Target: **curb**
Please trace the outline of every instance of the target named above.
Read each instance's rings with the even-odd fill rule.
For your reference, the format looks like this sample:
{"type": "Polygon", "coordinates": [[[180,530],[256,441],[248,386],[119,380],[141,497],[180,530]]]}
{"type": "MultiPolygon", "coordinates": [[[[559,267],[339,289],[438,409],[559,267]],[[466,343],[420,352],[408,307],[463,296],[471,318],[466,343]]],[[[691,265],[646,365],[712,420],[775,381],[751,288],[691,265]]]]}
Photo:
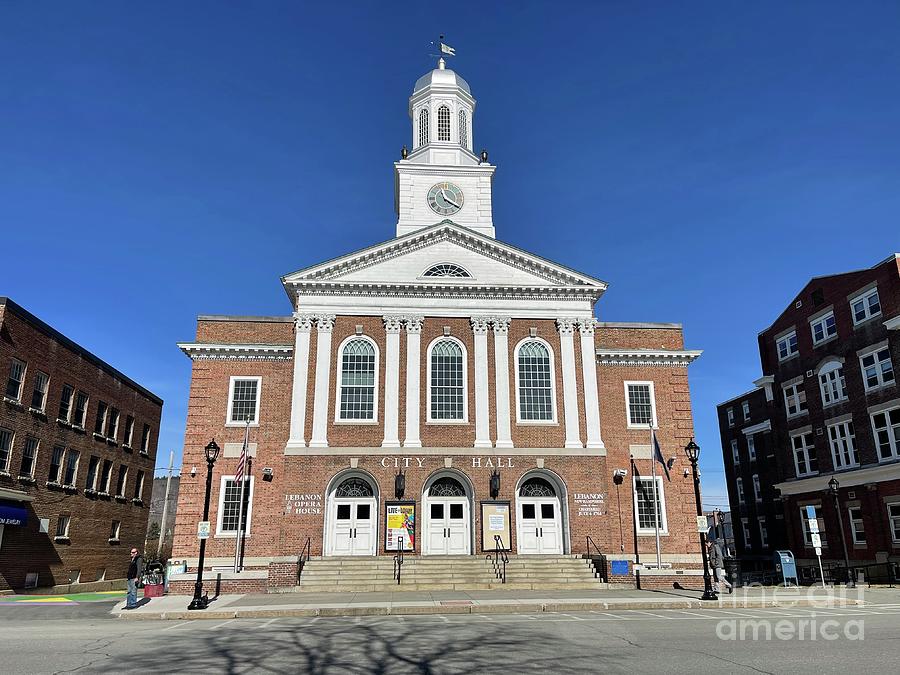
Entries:
{"type": "MultiPolygon", "coordinates": [[[[308,617],[339,617],[415,615],[556,613],[561,612],[657,610],[662,609],[748,609],[810,607],[820,606],[821,601],[799,598],[795,600],[747,600],[724,603],[686,599],[678,601],[650,601],[616,602],[590,601],[531,603],[501,603],[477,605],[397,605],[393,606],[367,605],[340,607],[298,608],[236,608],[232,610],[151,612],[129,613],[113,610],[113,614],[124,620],[224,620],[241,618],[308,617]]],[[[862,601],[845,599],[836,606],[842,607],[863,605],[862,601]]]]}

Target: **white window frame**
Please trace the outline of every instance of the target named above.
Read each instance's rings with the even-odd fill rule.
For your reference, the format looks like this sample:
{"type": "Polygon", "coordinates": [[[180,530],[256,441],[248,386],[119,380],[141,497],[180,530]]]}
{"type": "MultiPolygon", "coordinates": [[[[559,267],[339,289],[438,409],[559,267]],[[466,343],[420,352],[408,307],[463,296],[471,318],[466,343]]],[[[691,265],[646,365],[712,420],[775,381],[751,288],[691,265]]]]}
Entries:
{"type": "Polygon", "coordinates": [[[760,479],[758,474],[752,474],[752,482],[754,494],[755,502],[759,503],[762,502],[762,496],[760,479]]]}
{"type": "Polygon", "coordinates": [[[102,472],[103,460],[100,456],[94,455],[90,455],[87,467],[88,477],[90,477],[90,470],[92,461],[96,459],[95,471],[93,479],[89,484],[86,480],[85,487],[86,490],[97,490],[97,485],[101,477],[102,472]]]}
{"type": "Polygon", "coordinates": [[[64,398],[64,393],[67,386],[70,390],[70,395],[67,402],[67,414],[65,418],[57,417],[57,419],[67,423],[71,422],[74,406],[76,390],[74,386],[64,383],[60,393],[60,398],[59,409],[61,409],[64,398]]]}
{"type": "Polygon", "coordinates": [[[0,427],[0,431],[4,432],[8,435],[9,441],[8,446],[6,449],[6,457],[2,464],[0,464],[0,474],[9,475],[9,468],[11,464],[12,453],[16,434],[13,429],[6,427],[0,427]]]}
{"type": "Polygon", "coordinates": [[[766,519],[764,516],[760,516],[758,519],[759,530],[761,542],[761,548],[763,549],[768,548],[768,534],[766,524],[766,519]]]}
{"type": "Polygon", "coordinates": [[[849,300],[849,304],[854,327],[882,314],[882,308],[877,286],[858,293],[849,300]],[[864,304],[865,317],[861,319],[857,320],[855,311],[853,305],[861,300],[864,304]],[[871,314],[868,301],[873,294],[878,298],[879,311],[871,314]]]}
{"type": "Polygon", "coordinates": [[[732,407],[726,408],[726,414],[727,420],[729,427],[733,427],[735,424],[735,420],[734,411],[732,407]]]}
{"type": "MultiPolygon", "coordinates": [[[[656,476],[657,493],[659,501],[659,531],[660,535],[668,535],[668,527],[664,486],[661,476],[656,476]]],[[[638,507],[638,493],[636,486],[638,481],[653,481],[653,476],[633,476],[633,505],[638,535],[655,535],[656,531],[654,527],[648,528],[643,528],[639,526],[638,507]]]]}
{"type": "Polygon", "coordinates": [[[847,506],[847,514],[851,532],[851,542],[855,545],[865,546],[868,542],[865,539],[865,524],[863,518],[863,509],[859,506],[847,506]],[[854,519],[852,514],[853,510],[857,510],[859,513],[859,519],[854,519]],[[863,534],[863,541],[858,541],[857,537],[860,532],[863,534]],[[859,524],[859,529],[857,529],[857,521],[859,524]]]}
{"type": "Polygon", "coordinates": [[[748,401],[744,401],[742,404],[742,409],[743,417],[744,421],[749,421],[750,417],[750,406],[748,401]]]}
{"type": "Polygon", "coordinates": [[[380,384],[380,352],[377,342],[369,336],[354,334],[349,336],[340,343],[337,353],[336,384],[334,423],[342,425],[371,425],[378,424],[380,384]],[[375,356],[374,371],[375,376],[373,394],[373,417],[366,419],[342,418],[341,413],[343,355],[344,349],[351,341],[359,339],[368,342],[374,349],[375,356]]]}
{"type": "Polygon", "coordinates": [[[892,542],[896,544],[900,544],[900,501],[896,502],[889,502],[885,504],[886,512],[891,535],[892,542]],[[896,515],[892,515],[892,507],[896,507],[896,515]]]}
{"type": "Polygon", "coordinates": [[[818,464],[818,457],[816,454],[817,468],[815,471],[810,470],[805,472],[800,472],[800,466],[797,455],[798,451],[802,452],[807,469],[811,466],[810,457],[810,448],[815,452],[815,440],[810,430],[805,432],[790,434],[791,451],[793,460],[795,467],[795,474],[798,478],[816,475],[819,473],[818,464]],[[794,438],[802,438],[802,447],[798,450],[794,445],[794,438]],[[807,445],[805,439],[808,435],[812,440],[812,444],[807,445]]]}
{"type": "Polygon", "coordinates": [[[22,399],[22,395],[25,388],[25,382],[27,374],[27,363],[15,357],[11,357],[10,362],[9,369],[7,373],[7,383],[4,383],[4,398],[20,403],[22,399]],[[16,363],[21,364],[22,368],[19,381],[18,382],[18,391],[16,397],[9,397],[6,393],[6,388],[11,377],[12,368],[16,363]]]}
{"type": "Polygon", "coordinates": [[[90,403],[90,395],[83,391],[75,389],[70,400],[70,409],[69,418],[67,421],[71,422],[75,428],[82,429],[86,428],[90,403]],[[75,424],[74,417],[78,409],[79,396],[83,394],[84,396],[84,406],[83,415],[80,424],[75,424]]]}
{"type": "Polygon", "coordinates": [[[117,488],[116,492],[115,497],[125,497],[127,493],[128,480],[129,466],[120,463],[119,471],[117,473],[117,488]],[[122,478],[121,488],[120,490],[118,484],[120,475],[122,478]],[[124,466],[124,475],[121,470],[124,466]]]}
{"type": "Polygon", "coordinates": [[[855,427],[851,418],[841,422],[837,422],[826,426],[826,432],[835,470],[842,470],[859,467],[858,449],[855,437],[855,427]],[[849,462],[844,462],[844,444],[848,447],[850,458],[849,462]],[[834,428],[836,437],[831,434],[834,428]]]}
{"type": "Polygon", "coordinates": [[[793,419],[808,414],[808,402],[805,389],[803,382],[797,382],[782,386],[783,396],[785,407],[785,411],[787,419],[793,419]],[[796,397],[796,404],[797,412],[793,413],[790,412],[790,400],[796,397]],[[788,395],[788,389],[793,390],[794,394],[788,395]],[[805,406],[801,410],[801,405],[805,406]]]}
{"type": "Polygon", "coordinates": [[[796,330],[793,330],[776,339],[776,352],[779,362],[785,361],[798,355],[799,353],[799,342],[796,330]],[[786,356],[782,356],[782,343],[786,344],[785,345],[786,356]],[[791,338],[793,338],[794,348],[795,349],[791,350],[791,338]]]}
{"type": "MultiPolygon", "coordinates": [[[[807,514],[806,509],[808,505],[799,506],[801,526],[804,544],[805,548],[813,549],[811,534],[809,530],[807,514]]],[[[827,533],[825,529],[825,522],[823,514],[823,509],[821,505],[814,505],[812,504],[808,506],[814,506],[823,548],[828,547],[827,537],[827,533]]]]}
{"type": "Polygon", "coordinates": [[[30,409],[36,410],[42,413],[46,412],[47,401],[48,401],[50,377],[48,374],[42,371],[37,371],[33,380],[32,395],[32,401],[29,403],[33,403],[34,392],[39,391],[38,384],[43,377],[43,387],[40,391],[42,395],[42,405],[38,408],[35,407],[29,404],[30,409]]]}
{"type": "Polygon", "coordinates": [[[38,459],[38,455],[40,450],[40,439],[33,436],[26,436],[25,443],[23,444],[22,455],[20,462],[20,467],[18,475],[20,478],[24,477],[26,478],[35,479],[38,459]],[[23,474],[21,470],[22,463],[24,460],[25,454],[25,450],[30,440],[34,440],[34,453],[32,461],[31,470],[29,474],[23,474]]]}
{"type": "Polygon", "coordinates": [[[468,411],[469,407],[468,372],[468,354],[465,344],[456,337],[441,335],[434,339],[428,346],[426,353],[426,423],[438,425],[456,425],[469,423],[468,411]],[[463,369],[463,416],[462,420],[444,419],[436,419],[432,417],[432,350],[440,341],[449,340],[456,342],[462,350],[463,369]]]}
{"type": "Polygon", "coordinates": [[[109,538],[109,542],[116,542],[120,541],[121,521],[113,519],[111,523],[111,529],[109,538]]]}
{"type": "Polygon", "coordinates": [[[870,413],[870,423],[873,433],[873,438],[876,454],[880,463],[896,461],[900,456],[900,432],[895,433],[893,425],[891,427],[890,416],[890,412],[900,409],[898,406],[888,408],[870,413]],[[878,436],[878,427],[876,427],[874,417],[882,413],[885,417],[886,426],[885,430],[888,436],[888,446],[890,453],[889,457],[882,458],[880,444],[878,436]]]}
{"type": "Polygon", "coordinates": [[[246,420],[240,420],[236,421],[232,419],[233,401],[235,384],[237,380],[244,381],[255,380],[257,383],[257,392],[256,396],[254,420],[250,422],[250,427],[258,427],[260,419],[260,409],[262,382],[262,376],[253,376],[235,375],[230,377],[227,403],[225,427],[245,427],[247,424],[246,420]]]}
{"type": "Polygon", "coordinates": [[[67,447],[64,456],[64,460],[61,469],[61,478],[60,483],[67,487],[73,487],[77,485],[81,459],[82,455],[81,451],[71,447],[67,447]],[[76,453],[77,455],[74,467],[72,474],[72,478],[71,482],[64,482],[68,468],[69,462],[69,458],[72,453],[76,453]]]}
{"type": "Polygon", "coordinates": [[[750,535],[749,522],[749,518],[742,518],[741,520],[742,528],[743,532],[744,544],[745,549],[752,549],[752,544],[750,535]]]}
{"type": "Polygon", "coordinates": [[[534,426],[558,424],[557,411],[555,356],[553,348],[547,341],[537,337],[526,337],[516,344],[514,352],[515,386],[515,399],[517,424],[534,426]],[[550,420],[524,420],[521,415],[520,392],[519,353],[520,349],[529,342],[538,342],[547,349],[549,356],[550,378],[551,406],[552,416],[550,420]]]}
{"type": "Polygon", "coordinates": [[[843,371],[843,365],[842,361],[832,360],[822,366],[817,372],[817,376],[823,407],[831,406],[847,400],[846,374],[843,371]],[[832,384],[838,389],[837,396],[834,396],[832,384]],[[833,373],[835,374],[834,379],[828,376],[833,373]]]}
{"type": "Polygon", "coordinates": [[[838,336],[834,312],[833,310],[822,315],[810,320],[810,329],[813,346],[818,346],[838,336]],[[821,325],[823,338],[816,340],[816,327],[821,325]],[[832,320],[833,333],[828,334],[828,319],[832,320]]]}
{"type": "Polygon", "coordinates": [[[69,539],[69,535],[71,523],[71,515],[67,514],[61,514],[57,517],[57,521],[55,538],[60,539],[69,539]],[[59,525],[63,518],[65,518],[65,526],[64,530],[62,534],[59,533],[59,525]]]}
{"type": "Polygon", "coordinates": [[[737,477],[735,480],[736,490],[739,504],[743,505],[746,503],[742,477],[737,477]]]}
{"type": "Polygon", "coordinates": [[[654,429],[658,428],[657,410],[655,400],[655,389],[653,381],[624,381],[624,387],[626,410],[626,420],[628,429],[649,429],[650,425],[643,423],[633,424],[631,421],[631,406],[629,396],[629,386],[642,386],[649,385],[649,393],[650,397],[652,426],[654,429]]]}
{"type": "Polygon", "coordinates": [[[896,382],[897,375],[892,362],[890,350],[890,346],[884,342],[876,346],[871,347],[858,353],[858,359],[860,367],[860,371],[865,391],[868,392],[876,391],[889,386],[893,386],[896,382]],[[890,381],[885,381],[883,377],[883,371],[879,366],[884,361],[878,361],[876,356],[875,362],[876,376],[879,384],[869,386],[862,359],[882,351],[888,351],[888,357],[887,361],[891,366],[891,370],[894,379],[890,381]]]}
{"type": "Polygon", "coordinates": [[[731,446],[733,462],[735,464],[740,464],[740,457],[738,443],[737,439],[730,440],[731,446]]]}
{"type": "MultiPolygon", "coordinates": [[[[218,501],[218,509],[216,513],[216,538],[236,538],[238,531],[222,531],[223,513],[226,481],[236,481],[236,476],[232,474],[220,476],[220,481],[218,501]]],[[[245,537],[248,538],[251,536],[251,531],[255,477],[245,475],[245,480],[249,478],[248,487],[249,492],[248,499],[248,504],[246,516],[246,524],[244,525],[245,537]]]]}
{"type": "Polygon", "coordinates": [[[756,449],[755,444],[755,438],[753,434],[747,434],[745,437],[747,441],[748,449],[748,456],[750,461],[755,461],[757,457],[756,449]]]}

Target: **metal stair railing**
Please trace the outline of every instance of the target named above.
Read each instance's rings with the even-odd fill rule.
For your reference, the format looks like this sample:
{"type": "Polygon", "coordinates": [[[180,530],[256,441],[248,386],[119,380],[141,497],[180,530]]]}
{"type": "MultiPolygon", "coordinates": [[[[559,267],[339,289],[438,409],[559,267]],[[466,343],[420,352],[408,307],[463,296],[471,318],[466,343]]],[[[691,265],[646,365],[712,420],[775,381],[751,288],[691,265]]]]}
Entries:
{"type": "Polygon", "coordinates": [[[586,551],[585,556],[591,563],[593,569],[596,576],[603,580],[604,582],[608,582],[607,565],[607,561],[605,556],[590,536],[586,536],[586,551]],[[592,548],[596,551],[596,556],[590,552],[592,548]]]}
{"type": "Polygon", "coordinates": [[[404,540],[403,537],[398,537],[398,553],[393,557],[394,565],[393,577],[399,586],[401,580],[401,571],[403,563],[403,544],[404,540]]]}
{"type": "Polygon", "coordinates": [[[311,554],[311,538],[307,537],[305,544],[298,557],[297,579],[299,584],[300,578],[306,563],[310,560],[311,554]]]}
{"type": "Polygon", "coordinates": [[[506,566],[509,561],[509,559],[500,535],[494,535],[495,548],[493,554],[487,554],[487,559],[491,561],[496,578],[500,579],[502,584],[506,584],[506,566]]]}

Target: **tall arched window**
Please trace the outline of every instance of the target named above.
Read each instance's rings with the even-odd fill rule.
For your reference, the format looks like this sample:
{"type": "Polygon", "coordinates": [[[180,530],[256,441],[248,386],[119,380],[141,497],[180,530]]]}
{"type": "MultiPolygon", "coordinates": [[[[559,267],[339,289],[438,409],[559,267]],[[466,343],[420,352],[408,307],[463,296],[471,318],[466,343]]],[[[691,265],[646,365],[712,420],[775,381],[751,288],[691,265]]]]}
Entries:
{"type": "Polygon", "coordinates": [[[466,110],[460,109],[458,114],[459,122],[459,143],[464,147],[468,147],[467,117],[466,110]]]}
{"type": "Polygon", "coordinates": [[[520,421],[554,421],[553,390],[553,376],[550,352],[542,342],[533,340],[523,343],[519,348],[516,356],[517,364],[517,381],[520,421]]]}
{"type": "Polygon", "coordinates": [[[356,338],[347,342],[342,349],[340,379],[340,390],[338,418],[342,420],[375,420],[376,349],[371,342],[362,338],[356,338]]]}
{"type": "Polygon", "coordinates": [[[429,138],[429,112],[427,108],[423,108],[419,113],[418,130],[418,147],[420,147],[428,144],[429,138]]]}
{"type": "Polygon", "coordinates": [[[842,364],[838,361],[831,361],[819,370],[819,380],[822,397],[823,405],[830,405],[847,398],[845,379],[842,364]]]}
{"type": "Polygon", "coordinates": [[[446,106],[440,106],[438,109],[438,141],[450,141],[450,109],[446,106]]]}
{"type": "Polygon", "coordinates": [[[444,339],[434,344],[430,353],[429,413],[432,420],[462,421],[466,419],[464,359],[463,348],[453,339],[444,339]]]}

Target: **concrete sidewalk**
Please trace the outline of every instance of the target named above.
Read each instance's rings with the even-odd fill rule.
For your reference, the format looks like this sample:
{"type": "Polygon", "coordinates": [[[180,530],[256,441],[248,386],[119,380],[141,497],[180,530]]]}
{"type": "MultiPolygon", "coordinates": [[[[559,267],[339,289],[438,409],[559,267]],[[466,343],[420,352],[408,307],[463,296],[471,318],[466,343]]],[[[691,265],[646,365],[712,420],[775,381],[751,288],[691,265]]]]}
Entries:
{"type": "Polygon", "coordinates": [[[710,608],[815,607],[836,607],[860,605],[870,602],[900,602],[898,589],[884,590],[800,587],[796,588],[755,588],[739,589],[733,594],[722,594],[718,602],[701,602],[698,590],[643,591],[630,589],[594,591],[506,591],[502,590],[369,593],[309,593],[221,595],[211,601],[208,610],[187,611],[191,596],[175,595],[142,600],[135,610],[123,610],[124,603],[118,603],[111,612],[123,619],[168,619],[173,620],[283,617],[460,614],[564,612],[710,608]],[[876,593],[881,599],[871,599],[876,593]]]}

